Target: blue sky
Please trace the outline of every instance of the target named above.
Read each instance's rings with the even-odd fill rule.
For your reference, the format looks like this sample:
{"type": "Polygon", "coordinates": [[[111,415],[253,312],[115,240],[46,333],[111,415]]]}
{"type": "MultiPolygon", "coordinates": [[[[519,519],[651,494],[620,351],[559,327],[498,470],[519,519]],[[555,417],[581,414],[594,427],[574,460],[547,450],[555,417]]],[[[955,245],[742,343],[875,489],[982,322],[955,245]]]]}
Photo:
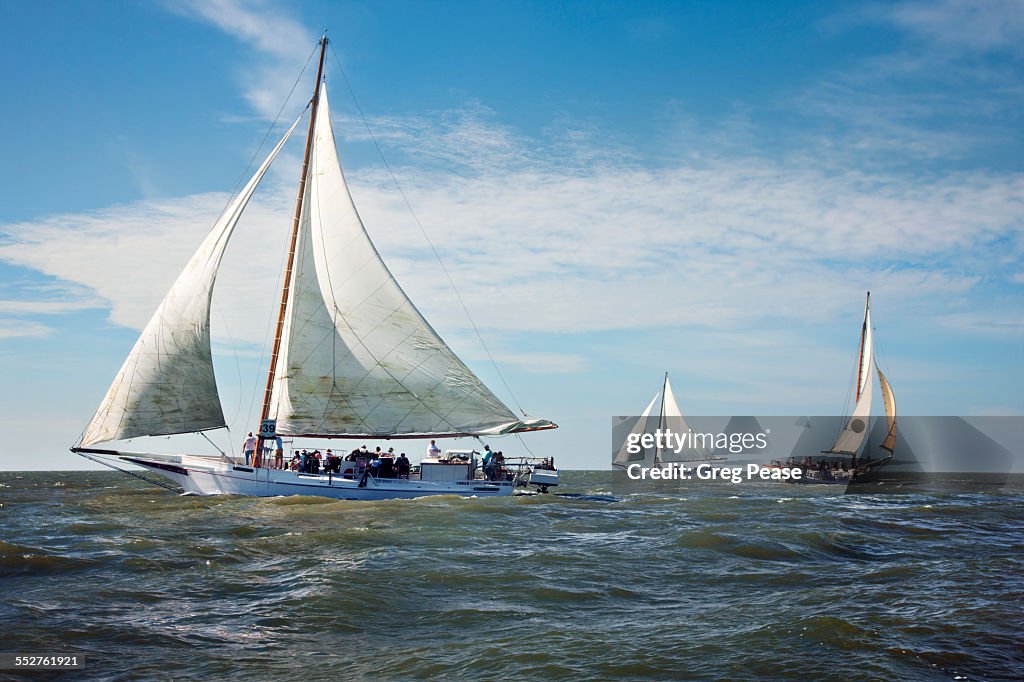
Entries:
{"type": "MultiPolygon", "coordinates": [[[[2,400],[9,430],[0,470],[82,467],[66,450],[84,427],[145,321],[235,186],[325,26],[374,134],[458,286],[519,403],[563,428],[529,437],[530,448],[575,469],[608,465],[611,415],[640,411],[669,370],[683,411],[694,414],[834,413],[843,409],[854,360],[864,290],[871,289],[882,362],[904,414],[1021,414],[1024,410],[1024,270],[1021,259],[1024,224],[1024,10],[1019,2],[681,3],[286,3],[222,0],[211,2],[4,4],[0,9],[4,146],[0,192],[0,360],[9,383],[2,400]]],[[[213,324],[225,413],[234,420],[225,448],[254,424],[251,405],[300,154],[297,142],[279,160],[244,220],[218,289],[213,324]]],[[[510,400],[371,144],[332,54],[327,71],[342,161],[371,235],[407,292],[444,337],[499,395],[510,400]]],[[[284,125],[309,96],[308,73],[281,119],[284,125]]]]}

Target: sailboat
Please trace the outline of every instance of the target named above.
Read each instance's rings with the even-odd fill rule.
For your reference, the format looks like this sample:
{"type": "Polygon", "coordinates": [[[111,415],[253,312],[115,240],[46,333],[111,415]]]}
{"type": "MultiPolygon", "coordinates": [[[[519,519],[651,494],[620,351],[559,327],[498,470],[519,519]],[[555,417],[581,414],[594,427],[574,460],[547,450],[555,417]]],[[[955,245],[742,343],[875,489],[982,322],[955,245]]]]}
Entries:
{"type": "Polygon", "coordinates": [[[640,463],[644,468],[660,467],[673,463],[722,460],[727,458],[720,456],[714,456],[710,450],[701,446],[687,448],[677,454],[674,449],[665,447],[666,442],[656,442],[653,448],[641,448],[635,452],[629,452],[629,436],[638,436],[668,429],[677,434],[686,434],[690,428],[678,405],[666,371],[661,389],[657,392],[645,408],[618,450],[614,455],[612,463],[614,468],[627,469],[631,464],[640,463]],[[653,411],[658,404],[657,412],[653,411]]]}
{"type": "Polygon", "coordinates": [[[818,456],[804,456],[800,460],[801,453],[794,453],[787,465],[799,467],[802,471],[802,477],[793,482],[824,484],[846,484],[865,481],[892,460],[897,436],[897,421],[895,397],[890,383],[877,364],[874,351],[874,332],[871,321],[870,296],[870,291],[866,296],[857,367],[857,377],[854,389],[854,407],[851,415],[844,423],[831,447],[820,452],[818,456]],[[872,368],[877,372],[885,409],[887,430],[885,437],[878,446],[881,453],[870,452],[868,437],[873,393],[872,368]]]}
{"type": "MultiPolygon", "coordinates": [[[[141,437],[205,432],[227,427],[219,398],[211,351],[210,312],[214,286],[223,255],[251,196],[306,112],[295,121],[238,194],[234,196],[148,322],[72,452],[115,468],[127,462],[173,482],[187,493],[268,496],[305,494],[348,499],[410,498],[441,494],[488,496],[508,495],[530,474],[529,458],[519,458],[518,466],[490,464],[484,474],[476,450],[433,451],[416,467],[354,449],[343,456],[308,457],[310,464],[297,471],[283,464],[282,437],[320,439],[421,439],[469,436],[484,438],[556,428],[552,421],[516,415],[456,356],[409,299],[377,252],[354,204],[337,156],[324,75],[327,36],[320,40],[316,84],[308,107],[309,121],[276,326],[257,432],[249,461],[226,455],[160,454],[96,446],[141,437]]],[[[544,482],[551,486],[551,467],[545,467],[544,482]]]]}

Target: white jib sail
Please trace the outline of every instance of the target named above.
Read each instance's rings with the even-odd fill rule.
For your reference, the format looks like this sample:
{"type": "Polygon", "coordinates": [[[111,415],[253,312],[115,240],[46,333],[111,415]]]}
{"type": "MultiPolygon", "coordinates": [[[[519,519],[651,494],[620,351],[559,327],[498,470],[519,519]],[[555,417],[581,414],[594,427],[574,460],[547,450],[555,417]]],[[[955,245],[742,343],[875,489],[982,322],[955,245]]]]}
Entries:
{"type": "Polygon", "coordinates": [[[214,375],[210,338],[210,307],[213,287],[224,250],[243,211],[264,174],[299,122],[301,115],[282,138],[238,195],[229,203],[206,238],[187,264],[147,324],[83,434],[82,445],[141,436],[195,432],[226,426],[214,375]]]}
{"type": "MultiPolygon", "coordinates": [[[[674,434],[678,434],[685,438],[691,428],[682,413],[675,398],[671,385],[666,376],[665,385],[665,396],[662,419],[662,429],[670,429],[674,434]]],[[[675,448],[662,450],[657,453],[657,462],[679,462],[705,459],[709,457],[710,449],[700,446],[693,446],[685,445],[679,452],[675,452],[675,448]]]]}
{"type": "Polygon", "coordinates": [[[868,433],[868,424],[871,410],[873,386],[871,370],[873,366],[873,335],[871,325],[870,310],[865,310],[865,316],[863,342],[859,370],[858,397],[853,413],[831,449],[832,452],[856,455],[868,433]]]}
{"type": "Polygon", "coordinates": [[[441,434],[497,434],[553,426],[545,420],[521,421],[461,362],[416,309],[382,261],[366,231],[352,199],[337,157],[325,85],[321,87],[309,173],[301,215],[297,254],[278,369],[272,394],[271,415],[277,419],[277,432],[293,435],[407,436],[441,434]]]}
{"type": "MultiPolygon", "coordinates": [[[[651,420],[651,414],[657,401],[659,400],[661,393],[657,392],[641,415],[613,459],[613,465],[625,465],[631,462],[645,460],[643,448],[639,452],[633,453],[629,453],[630,436],[641,435],[645,433],[652,433],[654,429],[649,429],[648,425],[651,420]]],[[[655,428],[658,420],[657,416],[654,420],[655,428]]]]}

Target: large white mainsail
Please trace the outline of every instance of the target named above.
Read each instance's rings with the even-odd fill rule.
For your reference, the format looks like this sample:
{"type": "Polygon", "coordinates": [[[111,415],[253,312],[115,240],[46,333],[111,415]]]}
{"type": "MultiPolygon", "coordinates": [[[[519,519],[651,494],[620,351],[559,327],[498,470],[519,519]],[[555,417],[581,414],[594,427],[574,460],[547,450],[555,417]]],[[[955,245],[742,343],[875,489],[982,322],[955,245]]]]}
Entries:
{"type": "Polygon", "coordinates": [[[282,363],[276,371],[270,410],[278,433],[290,435],[406,437],[451,434],[498,434],[554,427],[546,420],[520,420],[455,355],[413,305],[381,259],[367,233],[351,197],[337,155],[325,86],[321,86],[309,172],[301,211],[294,278],[289,295],[281,353],[282,363]]]}
{"type": "Polygon", "coordinates": [[[871,369],[874,365],[873,356],[873,339],[869,303],[865,304],[865,315],[862,330],[862,338],[854,409],[851,417],[842,430],[833,446],[828,452],[843,454],[856,455],[868,433],[868,424],[871,410],[873,386],[871,369]]]}
{"type": "Polygon", "coordinates": [[[214,374],[210,338],[210,307],[213,287],[225,248],[240,217],[257,186],[300,120],[301,115],[278,143],[242,190],[227,206],[204,241],[189,261],[147,324],[82,436],[81,445],[140,436],[196,432],[226,426],[214,374]]]}

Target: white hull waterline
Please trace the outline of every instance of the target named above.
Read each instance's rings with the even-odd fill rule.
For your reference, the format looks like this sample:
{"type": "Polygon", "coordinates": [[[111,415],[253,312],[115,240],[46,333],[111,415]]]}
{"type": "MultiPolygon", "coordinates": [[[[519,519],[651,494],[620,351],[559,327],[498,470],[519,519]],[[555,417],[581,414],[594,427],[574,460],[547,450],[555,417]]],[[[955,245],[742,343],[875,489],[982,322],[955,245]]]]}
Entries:
{"type": "Polygon", "coordinates": [[[418,473],[406,478],[381,478],[370,475],[365,470],[357,469],[347,474],[322,473],[316,474],[277,469],[246,466],[224,461],[220,458],[195,455],[162,455],[93,448],[73,448],[76,453],[135,465],[170,481],[187,494],[206,495],[236,495],[262,497],[305,495],[352,500],[410,499],[427,496],[448,495],[479,497],[511,496],[516,488],[532,484],[544,491],[550,486],[558,486],[559,472],[555,469],[533,469],[525,465],[517,471],[510,470],[502,480],[480,479],[475,467],[458,471],[458,476],[468,470],[471,477],[458,480],[423,480],[418,473]]]}

